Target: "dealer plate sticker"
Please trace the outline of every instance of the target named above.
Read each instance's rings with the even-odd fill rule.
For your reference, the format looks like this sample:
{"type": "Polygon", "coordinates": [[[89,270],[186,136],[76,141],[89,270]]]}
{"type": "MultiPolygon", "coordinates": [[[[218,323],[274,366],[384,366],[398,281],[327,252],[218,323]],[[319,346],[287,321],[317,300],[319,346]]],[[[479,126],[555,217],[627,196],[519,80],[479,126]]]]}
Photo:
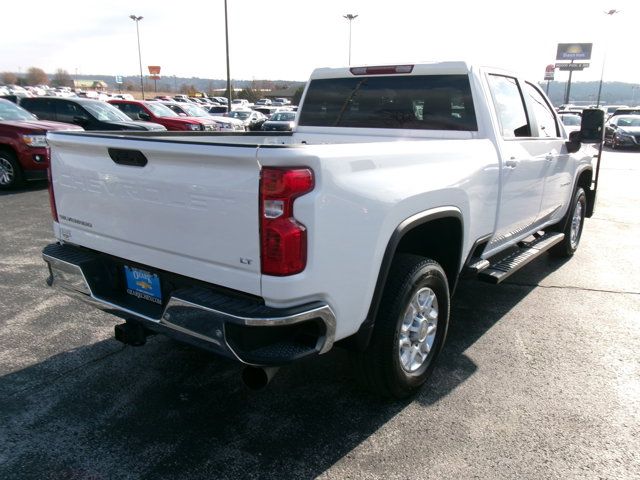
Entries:
{"type": "Polygon", "coordinates": [[[127,286],[127,293],[136,297],[159,304],[162,304],[161,296],[160,279],[157,274],[151,273],[144,270],[128,266],[124,266],[127,286]]]}

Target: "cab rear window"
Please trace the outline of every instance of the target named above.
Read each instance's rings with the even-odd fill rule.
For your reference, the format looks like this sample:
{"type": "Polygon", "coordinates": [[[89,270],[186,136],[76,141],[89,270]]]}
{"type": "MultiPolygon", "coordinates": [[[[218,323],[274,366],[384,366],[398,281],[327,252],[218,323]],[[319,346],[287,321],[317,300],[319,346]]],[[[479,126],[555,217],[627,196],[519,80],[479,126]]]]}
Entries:
{"type": "Polygon", "coordinates": [[[424,75],[422,76],[380,76],[311,80],[299,118],[299,126],[305,126],[441,130],[477,131],[477,124],[468,75],[424,75]]]}

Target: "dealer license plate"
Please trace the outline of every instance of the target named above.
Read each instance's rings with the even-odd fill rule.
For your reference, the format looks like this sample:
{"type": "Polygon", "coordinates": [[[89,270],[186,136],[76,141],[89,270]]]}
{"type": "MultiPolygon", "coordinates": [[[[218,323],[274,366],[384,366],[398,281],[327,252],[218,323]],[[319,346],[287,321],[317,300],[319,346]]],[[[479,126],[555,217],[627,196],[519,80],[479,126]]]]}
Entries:
{"type": "Polygon", "coordinates": [[[126,290],[128,294],[154,303],[161,304],[162,302],[161,296],[160,279],[157,274],[133,267],[124,266],[127,288],[126,290]]]}

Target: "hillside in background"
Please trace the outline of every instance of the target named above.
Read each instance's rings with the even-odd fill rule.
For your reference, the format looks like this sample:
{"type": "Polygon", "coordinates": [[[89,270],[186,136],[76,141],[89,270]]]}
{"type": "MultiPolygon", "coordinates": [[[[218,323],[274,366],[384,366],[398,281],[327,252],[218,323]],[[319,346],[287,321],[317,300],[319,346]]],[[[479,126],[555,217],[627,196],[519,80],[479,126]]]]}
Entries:
{"type": "MultiPolygon", "coordinates": [[[[632,106],[640,104],[640,86],[636,84],[617,82],[603,82],[600,98],[600,104],[622,104],[632,106]]],[[[595,104],[598,96],[599,81],[592,81],[590,82],[572,82],[570,94],[570,103],[578,102],[582,103],[595,104]]],[[[549,85],[548,95],[554,105],[558,106],[564,103],[566,87],[566,82],[551,81],[549,85]]],[[[546,91],[547,82],[539,82],[539,85],[546,91]]]]}

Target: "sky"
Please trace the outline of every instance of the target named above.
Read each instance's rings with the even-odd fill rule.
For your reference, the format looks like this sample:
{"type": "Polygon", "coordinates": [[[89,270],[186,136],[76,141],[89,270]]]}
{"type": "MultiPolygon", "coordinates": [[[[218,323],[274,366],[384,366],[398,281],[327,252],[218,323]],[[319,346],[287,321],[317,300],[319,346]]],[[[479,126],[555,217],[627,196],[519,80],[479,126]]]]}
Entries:
{"type": "MultiPolygon", "coordinates": [[[[555,63],[557,43],[594,43],[590,68],[574,74],[573,81],[599,80],[604,68],[604,80],[640,83],[640,59],[637,52],[640,0],[539,0],[528,2],[513,0],[395,0],[382,2],[378,0],[228,0],[228,11],[231,75],[234,79],[306,80],[315,67],[349,65],[349,22],[342,16],[349,13],[359,16],[352,22],[351,64],[356,65],[402,64],[422,61],[461,60],[517,71],[534,80],[542,80],[546,64],[555,63]],[[603,13],[612,9],[621,10],[612,17],[603,13]]],[[[224,0],[190,0],[186,3],[143,0],[134,1],[110,0],[105,2],[30,0],[27,8],[18,2],[2,2],[3,25],[0,31],[0,71],[24,72],[33,65],[51,74],[60,67],[73,74],[138,75],[139,71],[135,22],[128,17],[132,14],[144,17],[139,24],[143,68],[159,64],[162,75],[226,79],[224,0]]],[[[569,72],[556,72],[556,80],[565,80],[569,72]]]]}

